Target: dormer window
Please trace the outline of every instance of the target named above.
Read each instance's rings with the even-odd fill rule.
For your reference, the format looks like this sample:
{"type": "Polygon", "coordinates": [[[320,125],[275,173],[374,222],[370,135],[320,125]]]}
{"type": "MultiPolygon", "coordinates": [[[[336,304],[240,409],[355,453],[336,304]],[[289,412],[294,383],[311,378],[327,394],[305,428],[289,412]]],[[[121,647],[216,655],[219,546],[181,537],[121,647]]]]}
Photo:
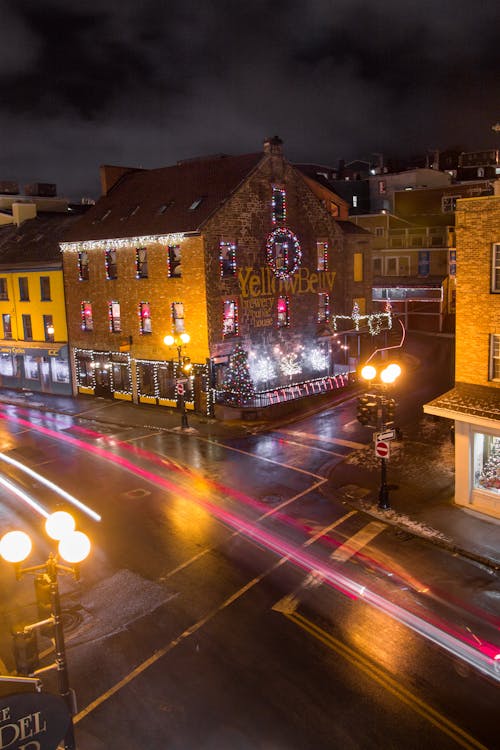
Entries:
{"type": "Polygon", "coordinates": [[[203,196],[202,196],[193,201],[193,203],[189,206],[189,210],[195,210],[199,207],[203,200],[203,196]]]}

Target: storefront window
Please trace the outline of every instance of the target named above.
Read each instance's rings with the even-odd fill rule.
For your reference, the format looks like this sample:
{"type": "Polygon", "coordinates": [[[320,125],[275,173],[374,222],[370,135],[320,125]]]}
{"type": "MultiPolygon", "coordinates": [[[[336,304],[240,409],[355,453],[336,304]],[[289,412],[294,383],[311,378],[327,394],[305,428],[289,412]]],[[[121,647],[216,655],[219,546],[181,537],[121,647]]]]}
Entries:
{"type": "Polygon", "coordinates": [[[474,488],[488,491],[500,496],[500,436],[496,436],[482,433],[474,433],[474,488]]]}
{"type": "Polygon", "coordinates": [[[0,357],[0,375],[13,377],[17,375],[17,370],[16,368],[17,360],[13,358],[10,354],[4,353],[0,357]]]}
{"type": "Polygon", "coordinates": [[[94,370],[93,366],[94,362],[89,354],[83,354],[77,353],[76,358],[76,368],[78,384],[83,387],[94,387],[95,384],[94,379],[94,370]]]}
{"type": "Polygon", "coordinates": [[[51,375],[53,383],[70,383],[70,377],[69,364],[67,360],[55,357],[51,357],[50,361],[51,365],[51,375]]]}
{"type": "Polygon", "coordinates": [[[129,359],[127,354],[116,354],[111,354],[112,370],[112,374],[113,390],[125,393],[131,393],[131,383],[130,374],[129,359]]]}
{"type": "Polygon", "coordinates": [[[139,363],[137,367],[138,371],[139,391],[141,396],[155,396],[156,394],[155,390],[154,371],[154,363],[139,363]]]}
{"type": "Polygon", "coordinates": [[[38,367],[39,360],[37,357],[33,357],[29,355],[26,355],[24,360],[25,364],[25,378],[33,380],[40,380],[39,369],[39,365],[38,367]]]}

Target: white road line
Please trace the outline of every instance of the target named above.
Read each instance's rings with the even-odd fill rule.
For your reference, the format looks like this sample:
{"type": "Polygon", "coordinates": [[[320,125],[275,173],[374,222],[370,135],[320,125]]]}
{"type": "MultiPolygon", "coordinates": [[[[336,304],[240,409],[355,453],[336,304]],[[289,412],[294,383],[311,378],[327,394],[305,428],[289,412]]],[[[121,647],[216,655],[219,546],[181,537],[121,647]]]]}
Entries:
{"type": "Polygon", "coordinates": [[[356,442],[345,440],[338,438],[329,437],[317,434],[283,429],[278,431],[296,437],[309,439],[324,442],[331,443],[355,449],[361,449],[366,447],[367,445],[356,442]]]}
{"type": "Polygon", "coordinates": [[[335,456],[345,458],[345,454],[340,453],[315,446],[286,439],[280,438],[280,441],[290,445],[298,446],[305,449],[309,450],[313,450],[325,453],[335,456]]]}
{"type": "Polygon", "coordinates": [[[256,459],[298,472],[317,479],[326,480],[327,478],[309,471],[265,457],[227,445],[217,440],[201,438],[212,444],[220,446],[227,450],[239,453],[247,456],[256,459]]]}
{"type": "Polygon", "coordinates": [[[344,562],[353,556],[363,547],[367,545],[370,541],[387,528],[386,524],[376,521],[370,523],[348,539],[344,544],[337,548],[330,556],[333,561],[340,562],[344,562]]]}

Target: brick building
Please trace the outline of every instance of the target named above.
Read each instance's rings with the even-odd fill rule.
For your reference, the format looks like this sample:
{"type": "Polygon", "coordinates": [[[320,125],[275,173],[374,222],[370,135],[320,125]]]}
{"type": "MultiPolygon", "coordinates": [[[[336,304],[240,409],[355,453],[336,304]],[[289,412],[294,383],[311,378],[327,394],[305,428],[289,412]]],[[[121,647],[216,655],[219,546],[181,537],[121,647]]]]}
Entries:
{"type": "Polygon", "coordinates": [[[349,334],[339,338],[335,330],[369,327],[374,334],[383,322],[379,315],[374,320],[369,314],[371,291],[370,234],[344,221],[336,222],[330,202],[311,189],[303,175],[284,159],[280,139],[266,140],[263,152],[234,157],[222,155],[185,161],[162,169],[146,170],[102,167],[103,196],[71,230],[62,244],[68,325],[77,392],[175,407],[181,354],[190,358],[194,367],[187,383],[186,406],[204,413],[213,413],[213,404],[224,399],[224,384],[231,354],[239,343],[247,355],[250,372],[261,405],[335,387],[334,376],[349,366],[349,334]],[[190,343],[177,352],[164,344],[165,335],[189,332],[190,343]]]}
{"type": "Polygon", "coordinates": [[[457,258],[456,349],[455,388],[424,406],[424,412],[451,418],[455,423],[455,503],[500,518],[500,190],[496,182],[496,195],[458,200],[456,210],[457,258]]]}
{"type": "Polygon", "coordinates": [[[62,265],[59,240],[78,217],[83,207],[69,205],[67,199],[56,197],[56,185],[48,184],[26,186],[24,194],[20,195],[17,183],[1,182],[0,190],[0,387],[68,395],[72,393],[70,377],[62,265]]]}

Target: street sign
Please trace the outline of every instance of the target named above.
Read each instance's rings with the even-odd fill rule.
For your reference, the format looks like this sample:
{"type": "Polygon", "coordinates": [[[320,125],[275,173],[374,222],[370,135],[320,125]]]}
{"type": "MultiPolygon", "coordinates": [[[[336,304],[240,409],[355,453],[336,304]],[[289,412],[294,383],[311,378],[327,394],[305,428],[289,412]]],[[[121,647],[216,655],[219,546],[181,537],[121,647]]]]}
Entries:
{"type": "Polygon", "coordinates": [[[184,393],[184,384],[182,383],[177,383],[176,390],[178,395],[182,396],[184,393]]]}
{"type": "Polygon", "coordinates": [[[9,748],[9,750],[56,750],[66,733],[70,724],[71,716],[64,700],[59,696],[46,693],[19,693],[4,696],[0,700],[0,748],[9,748]]]}
{"type": "Polygon", "coordinates": [[[396,433],[395,429],[388,429],[384,431],[376,434],[375,438],[376,442],[380,441],[384,442],[394,440],[396,437],[396,433]]]}
{"type": "Polygon", "coordinates": [[[390,446],[389,442],[383,441],[378,439],[375,445],[375,456],[382,458],[388,458],[390,453],[390,446]]]}

